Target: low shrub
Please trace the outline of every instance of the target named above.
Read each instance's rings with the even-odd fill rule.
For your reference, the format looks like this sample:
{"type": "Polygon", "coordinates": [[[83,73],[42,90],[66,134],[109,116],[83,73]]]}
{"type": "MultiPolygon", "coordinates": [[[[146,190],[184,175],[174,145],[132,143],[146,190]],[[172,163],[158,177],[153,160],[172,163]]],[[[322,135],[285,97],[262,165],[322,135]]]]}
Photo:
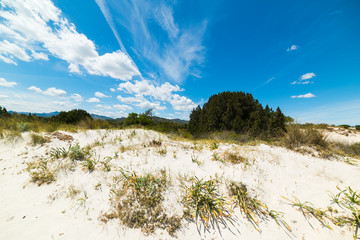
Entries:
{"type": "Polygon", "coordinates": [[[324,148],[328,147],[328,142],[326,141],[326,137],[322,135],[322,133],[312,127],[307,127],[309,128],[302,129],[299,124],[292,124],[288,126],[287,132],[284,137],[283,140],[284,143],[287,148],[291,149],[305,145],[310,146],[318,146],[324,148]]]}

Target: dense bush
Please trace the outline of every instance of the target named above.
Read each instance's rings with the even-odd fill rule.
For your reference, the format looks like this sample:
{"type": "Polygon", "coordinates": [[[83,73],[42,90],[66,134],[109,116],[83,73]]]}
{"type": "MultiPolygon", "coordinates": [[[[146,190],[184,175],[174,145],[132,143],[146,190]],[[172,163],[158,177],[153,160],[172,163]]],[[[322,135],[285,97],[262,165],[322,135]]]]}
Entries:
{"type": "Polygon", "coordinates": [[[199,106],[191,112],[188,130],[193,134],[197,134],[216,131],[233,131],[237,133],[247,133],[254,136],[276,136],[286,131],[285,125],[286,119],[279,107],[274,111],[266,105],[265,109],[251,94],[242,92],[223,92],[218,94],[214,95],[209,98],[208,102],[204,104],[202,108],[199,106]]]}
{"type": "Polygon", "coordinates": [[[358,131],[360,131],[360,125],[355,125],[355,129],[358,131]]]}
{"type": "Polygon", "coordinates": [[[70,124],[74,124],[79,123],[79,122],[88,118],[92,119],[91,115],[87,112],[84,110],[79,109],[75,109],[67,112],[62,111],[54,118],[57,120],[62,123],[70,124]]]}

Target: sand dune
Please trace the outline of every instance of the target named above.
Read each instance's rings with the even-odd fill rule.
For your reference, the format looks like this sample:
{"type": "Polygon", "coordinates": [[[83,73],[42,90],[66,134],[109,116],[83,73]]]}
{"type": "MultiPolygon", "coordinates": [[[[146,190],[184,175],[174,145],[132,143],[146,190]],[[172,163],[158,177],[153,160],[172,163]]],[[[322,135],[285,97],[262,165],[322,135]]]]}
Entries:
{"type": "MultiPolygon", "coordinates": [[[[104,223],[98,218],[111,209],[109,198],[114,176],[120,175],[119,168],[143,174],[165,169],[172,183],[165,192],[164,205],[170,215],[175,214],[182,215],[183,208],[180,202],[184,193],[179,186],[179,176],[195,176],[206,179],[217,177],[220,182],[220,192],[229,198],[225,185],[227,181],[238,181],[244,183],[252,196],[256,196],[271,209],[283,212],[283,218],[292,228],[291,232],[279,226],[271,219],[260,221],[259,225],[261,232],[257,231],[236,207],[233,211],[233,222],[204,232],[202,227],[199,232],[196,223],[182,220],[182,226],[176,233],[178,239],[347,239],[352,239],[352,230],[346,227],[341,228],[329,222],[332,229],[327,228],[314,218],[306,218],[283,197],[291,199],[295,196],[303,202],[308,201],[318,208],[326,209],[331,203],[329,193],[337,193],[336,187],[344,188],[349,186],[359,190],[360,170],[359,165],[350,165],[340,160],[327,160],[297,153],[284,148],[260,144],[254,146],[220,143],[217,149],[210,150],[210,142],[200,141],[177,141],[157,132],[138,129],[126,130],[92,130],[75,133],[61,132],[74,138],[64,141],[48,134],[51,141],[42,145],[31,146],[31,133],[23,133],[22,137],[11,141],[3,138],[0,143],[0,200],[2,207],[0,214],[0,239],[173,239],[166,230],[158,230],[146,237],[140,229],[131,229],[121,224],[119,220],[114,219],[104,223]],[[28,163],[42,157],[49,158],[51,148],[68,147],[77,143],[82,147],[93,144],[92,151],[95,158],[101,161],[106,157],[110,157],[111,172],[103,171],[100,164],[96,164],[95,171],[89,172],[79,163],[71,169],[63,169],[59,171],[54,182],[40,186],[30,181],[29,173],[26,169],[28,163]],[[233,152],[246,158],[246,163],[235,164],[213,160],[215,152],[220,157],[229,152],[233,152]],[[150,144],[153,140],[161,142],[161,146],[154,146],[150,144]],[[195,157],[198,163],[194,162],[195,157]]],[[[53,166],[67,161],[60,159],[53,166]]]]}

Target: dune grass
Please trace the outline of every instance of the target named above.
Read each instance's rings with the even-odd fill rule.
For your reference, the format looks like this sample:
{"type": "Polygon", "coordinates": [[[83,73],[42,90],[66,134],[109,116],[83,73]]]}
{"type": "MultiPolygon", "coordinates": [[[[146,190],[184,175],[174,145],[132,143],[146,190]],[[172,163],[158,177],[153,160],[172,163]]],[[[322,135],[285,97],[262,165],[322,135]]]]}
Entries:
{"type": "Polygon", "coordinates": [[[231,210],[229,207],[229,200],[221,195],[218,188],[218,183],[216,179],[205,180],[195,177],[191,177],[191,186],[185,186],[185,195],[182,201],[184,205],[185,209],[185,216],[188,218],[194,219],[197,224],[200,222],[205,228],[214,227],[214,224],[222,223],[226,226],[226,221],[231,220],[231,210]]]}
{"type": "Polygon", "coordinates": [[[114,179],[114,185],[111,191],[111,204],[114,210],[104,215],[100,218],[105,222],[110,219],[117,218],[126,226],[132,228],[140,228],[144,234],[152,234],[158,229],[164,229],[172,236],[176,236],[176,232],[181,226],[181,217],[176,215],[169,216],[163,206],[163,194],[166,188],[169,184],[169,181],[165,171],[163,170],[156,174],[139,175],[134,172],[130,173],[120,168],[121,176],[114,179]]]}

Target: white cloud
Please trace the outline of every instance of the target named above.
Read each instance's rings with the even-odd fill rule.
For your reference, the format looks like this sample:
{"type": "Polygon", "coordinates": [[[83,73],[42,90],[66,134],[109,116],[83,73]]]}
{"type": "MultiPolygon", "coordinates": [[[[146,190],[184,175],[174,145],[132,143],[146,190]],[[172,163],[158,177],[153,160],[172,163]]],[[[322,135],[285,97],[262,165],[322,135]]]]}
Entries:
{"type": "Polygon", "coordinates": [[[287,49],[286,51],[288,52],[296,50],[300,49],[298,48],[300,47],[296,45],[292,45],[288,48],[287,49]]]}
{"type": "Polygon", "coordinates": [[[97,103],[101,101],[97,98],[88,98],[90,99],[86,100],[87,102],[92,103],[97,103]]]}
{"type": "Polygon", "coordinates": [[[111,93],[112,92],[115,92],[116,90],[114,88],[110,88],[111,93]]]}
{"type": "Polygon", "coordinates": [[[110,97],[100,92],[95,92],[95,96],[99,98],[107,98],[110,97]]]}
{"type": "Polygon", "coordinates": [[[300,95],[296,95],[290,97],[292,98],[310,98],[317,97],[315,95],[311,93],[306,93],[308,94],[300,95]]]}
{"type": "Polygon", "coordinates": [[[47,55],[41,52],[38,52],[32,51],[32,57],[37,60],[43,60],[48,61],[49,59],[47,55]]]}
{"type": "Polygon", "coordinates": [[[173,13],[172,9],[170,6],[163,4],[162,4],[155,8],[154,16],[158,23],[168,34],[170,38],[175,38],[177,37],[179,33],[179,29],[174,22],[173,13]]]}
{"type": "Polygon", "coordinates": [[[46,52],[69,63],[69,72],[80,73],[84,70],[90,74],[110,77],[123,80],[129,80],[136,75],[141,75],[136,66],[128,55],[121,51],[99,55],[96,50],[94,42],[87,38],[84,34],[78,33],[74,24],[68,22],[59,9],[49,0],[17,0],[3,0],[0,9],[0,14],[3,20],[0,24],[0,35],[2,31],[5,39],[0,44],[0,60],[12,64],[16,64],[13,58],[16,58],[22,61],[29,61],[32,59],[27,52],[31,52],[33,59],[47,60],[48,56],[43,52],[46,52]]]}
{"type": "Polygon", "coordinates": [[[27,89],[38,93],[42,93],[43,92],[40,88],[33,86],[32,86],[27,89]]]}
{"type": "Polygon", "coordinates": [[[50,87],[52,88],[49,88],[45,91],[42,93],[45,95],[56,97],[62,97],[66,95],[67,94],[66,91],[62,90],[63,89],[58,89],[54,87],[50,87]]]}
{"type": "Polygon", "coordinates": [[[71,98],[75,100],[74,101],[78,102],[82,102],[83,101],[83,97],[79,94],[75,93],[71,95],[71,98]]]}
{"type": "Polygon", "coordinates": [[[300,78],[299,76],[299,80],[297,81],[292,82],[291,84],[306,84],[312,83],[314,82],[308,80],[316,76],[313,72],[310,73],[303,74],[300,78]]]}
{"type": "Polygon", "coordinates": [[[160,102],[151,102],[145,98],[141,95],[136,95],[136,97],[123,97],[119,95],[117,98],[119,101],[124,103],[131,104],[144,109],[151,109],[149,108],[156,110],[165,110],[166,108],[165,106],[161,106],[160,102]]]}
{"type": "Polygon", "coordinates": [[[7,95],[0,94],[0,99],[6,99],[10,97],[7,95]]]}
{"type": "Polygon", "coordinates": [[[1,78],[0,79],[0,86],[7,87],[14,87],[14,86],[18,84],[15,82],[9,82],[5,80],[7,79],[1,78]]]}
{"type": "Polygon", "coordinates": [[[302,80],[307,80],[312,78],[316,76],[312,71],[311,73],[307,73],[302,75],[300,78],[302,80]]]}
{"type": "Polygon", "coordinates": [[[269,83],[275,79],[275,77],[273,77],[269,78],[266,82],[265,80],[264,85],[269,83]]]}
{"type": "MultiPolygon", "coordinates": [[[[134,103],[140,99],[140,98],[145,99],[144,96],[149,96],[155,100],[168,102],[172,105],[174,110],[185,111],[189,111],[193,109],[197,105],[193,101],[183,96],[180,96],[177,94],[172,93],[175,92],[184,91],[177,85],[172,85],[167,82],[159,86],[155,86],[145,79],[141,81],[135,81],[135,83],[126,82],[119,84],[118,90],[126,92],[126,93],[135,94],[138,98],[129,98],[125,99],[119,95],[118,98],[121,101],[129,104],[134,103]]],[[[142,106],[146,105],[144,102],[142,106]]],[[[150,102],[148,100],[145,101],[150,102]]],[[[157,107],[160,105],[156,105],[157,107]]],[[[148,102],[147,105],[149,106],[148,102]]]]}
{"type": "Polygon", "coordinates": [[[10,57],[15,57],[23,61],[29,62],[31,58],[26,52],[25,49],[17,45],[18,44],[10,43],[9,41],[5,40],[0,42],[0,54],[12,58],[10,57]]]}
{"type": "Polygon", "coordinates": [[[191,100],[183,96],[180,96],[176,94],[174,94],[172,99],[170,100],[170,104],[172,105],[174,110],[181,111],[190,111],[198,106],[191,100]]]}
{"type": "Polygon", "coordinates": [[[113,107],[121,111],[124,111],[133,110],[133,108],[127,105],[124,105],[116,104],[114,105],[113,106],[113,107]]]}

